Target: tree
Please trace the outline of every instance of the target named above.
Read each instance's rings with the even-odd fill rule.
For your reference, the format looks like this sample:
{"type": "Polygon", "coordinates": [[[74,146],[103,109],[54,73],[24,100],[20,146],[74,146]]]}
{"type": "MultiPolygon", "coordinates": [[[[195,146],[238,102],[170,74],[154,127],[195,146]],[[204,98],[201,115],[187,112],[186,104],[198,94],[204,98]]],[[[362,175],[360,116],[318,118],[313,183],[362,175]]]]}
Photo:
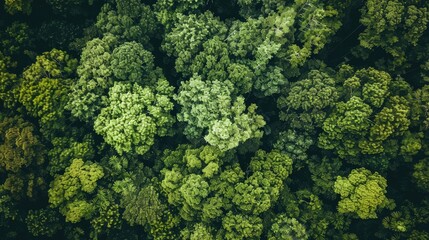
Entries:
{"type": "Polygon", "coordinates": [[[410,98],[401,91],[397,95],[390,91],[389,87],[395,85],[390,85],[392,80],[388,73],[371,68],[356,71],[354,75],[344,74],[347,79],[339,78],[343,83],[343,92],[344,100],[336,103],[335,108],[324,121],[318,144],[323,149],[332,149],[337,153],[339,157],[357,165],[373,168],[381,171],[385,171],[390,160],[398,157],[398,152],[402,139],[406,138],[406,132],[410,127],[410,98]]]}
{"type": "Polygon", "coordinates": [[[225,235],[225,239],[234,239],[255,238],[259,238],[262,233],[262,221],[259,217],[239,214],[233,214],[232,212],[228,212],[226,216],[222,220],[222,227],[226,230],[225,235]]]}
{"type": "Polygon", "coordinates": [[[203,14],[198,15],[192,14],[187,16],[180,14],[177,15],[177,20],[172,30],[166,34],[165,41],[162,46],[163,50],[170,56],[176,57],[175,64],[176,71],[180,72],[189,73],[184,76],[193,76],[187,71],[202,47],[203,43],[214,36],[221,36],[225,34],[227,30],[225,24],[221,22],[218,18],[214,17],[211,12],[208,11],[203,14]]]}
{"type": "Polygon", "coordinates": [[[50,160],[48,164],[48,170],[51,176],[55,177],[54,176],[64,171],[71,163],[73,159],[93,159],[95,155],[95,143],[94,139],[92,135],[88,134],[89,135],[85,135],[81,141],[75,137],[60,137],[54,138],[51,142],[52,146],[48,153],[50,160]]]}
{"type": "Polygon", "coordinates": [[[30,123],[18,116],[3,118],[0,122],[0,175],[3,180],[1,188],[9,192],[13,198],[19,200],[26,196],[29,198],[36,198],[40,190],[45,187],[45,183],[43,165],[46,159],[46,150],[40,138],[36,133],[34,126],[30,123]]]}
{"type": "Polygon", "coordinates": [[[279,116],[281,120],[286,121],[291,124],[292,127],[297,128],[311,130],[313,126],[316,127],[320,127],[323,121],[326,117],[326,111],[335,104],[339,96],[338,91],[335,86],[335,80],[324,71],[316,70],[311,70],[307,75],[307,77],[291,84],[289,89],[284,96],[278,97],[277,104],[278,108],[282,110],[279,116]]]}
{"type": "Polygon", "coordinates": [[[66,52],[54,49],[49,52],[46,52],[36,58],[36,62],[30,66],[24,71],[22,80],[20,83],[20,91],[19,100],[26,108],[28,113],[34,117],[39,118],[42,124],[46,124],[53,121],[63,118],[64,110],[67,100],[69,94],[69,90],[77,64],[77,60],[70,57],[66,52]]]}
{"type": "Polygon", "coordinates": [[[111,57],[111,66],[114,77],[119,80],[123,81],[136,82],[145,85],[153,84],[156,79],[155,69],[154,62],[154,56],[148,51],[143,48],[142,44],[135,42],[125,42],[113,50],[111,57]]]}
{"type": "Polygon", "coordinates": [[[62,228],[60,224],[60,218],[55,210],[47,208],[45,209],[33,210],[29,210],[28,214],[25,220],[28,229],[31,234],[36,237],[41,236],[51,237],[55,234],[62,228]]]}
{"type": "Polygon", "coordinates": [[[308,163],[309,161],[307,152],[314,143],[314,141],[310,135],[305,132],[300,132],[290,129],[289,130],[280,132],[277,141],[273,146],[275,150],[276,149],[288,155],[294,162],[294,168],[299,169],[304,167],[305,163],[308,163]]]}
{"type": "Polygon", "coordinates": [[[28,15],[29,14],[31,13],[32,9],[31,5],[32,1],[33,0],[5,0],[4,7],[6,11],[10,14],[16,14],[14,13],[22,12],[28,15]]]}
{"type": "Polygon", "coordinates": [[[116,45],[117,43],[117,38],[112,35],[108,34],[101,39],[97,37],[88,42],[82,52],[80,63],[77,70],[79,77],[78,81],[72,86],[72,91],[69,95],[69,100],[67,104],[66,109],[70,110],[73,116],[85,121],[92,121],[98,114],[101,109],[104,105],[102,101],[107,91],[114,84],[111,77],[113,73],[110,66],[111,62],[111,53],[116,45]]]}
{"type": "Polygon", "coordinates": [[[308,239],[308,235],[307,235],[305,227],[294,218],[288,218],[286,215],[282,214],[277,216],[276,217],[273,221],[273,223],[270,230],[268,234],[268,239],[271,240],[280,239],[285,240],[300,239],[304,239],[302,240],[308,239]]]}
{"type": "MultiPolygon", "coordinates": [[[[21,56],[27,49],[31,48],[32,39],[31,37],[32,31],[27,23],[18,21],[14,21],[4,29],[2,33],[0,33],[1,39],[0,45],[2,48],[1,52],[8,56],[21,56]]],[[[20,1],[15,1],[18,2],[20,1]]]]}
{"type": "Polygon", "coordinates": [[[429,21],[429,10],[427,2],[421,1],[417,1],[409,2],[396,0],[392,1],[376,1],[372,0],[367,2],[361,10],[362,15],[360,21],[366,28],[359,36],[360,44],[365,48],[372,49],[376,47],[380,47],[393,57],[393,67],[399,67],[406,62],[406,51],[416,45],[427,28],[427,24],[429,21]]]}
{"type": "Polygon", "coordinates": [[[140,0],[117,0],[105,4],[102,6],[97,18],[95,25],[103,35],[108,35],[110,34],[116,37],[120,42],[130,42],[135,41],[149,47],[150,45],[150,37],[155,37],[155,34],[158,29],[158,24],[156,21],[155,14],[151,7],[145,4],[140,0]]]}
{"type": "Polygon", "coordinates": [[[147,224],[152,225],[156,222],[162,220],[163,212],[167,207],[160,201],[160,197],[157,191],[158,189],[152,185],[148,185],[141,189],[130,192],[123,193],[123,200],[122,205],[126,206],[122,217],[132,225],[138,224],[144,226],[147,224]]]}
{"type": "Polygon", "coordinates": [[[169,114],[173,107],[171,100],[173,93],[173,89],[165,79],[160,79],[154,89],[147,87],[144,88],[137,84],[115,83],[109,92],[109,97],[106,102],[107,106],[101,110],[94,123],[94,128],[97,133],[103,136],[104,140],[109,144],[113,146],[119,154],[126,152],[134,152],[141,155],[148,151],[153,144],[155,136],[165,136],[170,134],[170,129],[175,119],[169,114]]]}
{"type": "Polygon", "coordinates": [[[195,240],[202,239],[206,239],[211,240],[215,239],[211,232],[213,231],[211,227],[206,225],[202,223],[196,223],[198,224],[194,224],[191,229],[187,228],[181,231],[182,240],[183,239],[195,240]]]}
{"type": "Polygon", "coordinates": [[[429,188],[429,180],[427,176],[428,176],[429,168],[429,162],[428,158],[422,158],[418,163],[414,164],[414,171],[412,175],[418,187],[422,189],[427,191],[429,188]]]}
{"type": "Polygon", "coordinates": [[[17,97],[19,94],[19,89],[18,87],[19,83],[19,79],[16,74],[10,72],[11,68],[16,64],[11,61],[10,57],[5,56],[0,52],[0,102],[3,107],[11,109],[15,108],[18,101],[17,97]]]}
{"type": "Polygon", "coordinates": [[[48,191],[50,205],[55,208],[60,207],[60,212],[66,217],[66,221],[74,223],[81,221],[83,217],[88,219],[95,209],[91,203],[85,199],[85,195],[94,192],[97,186],[97,181],[103,177],[104,175],[102,167],[95,163],[85,162],[81,159],[74,159],[69,167],[66,168],[64,174],[60,175],[57,175],[50,185],[50,189],[48,191]]]}
{"type": "Polygon", "coordinates": [[[362,219],[378,218],[376,212],[381,209],[388,207],[389,203],[389,199],[385,196],[387,185],[387,180],[376,172],[374,173],[364,168],[352,169],[348,177],[344,177],[338,176],[335,182],[334,187],[335,193],[340,194],[341,199],[338,203],[338,211],[341,213],[353,213],[362,219]]]}
{"type": "Polygon", "coordinates": [[[231,94],[230,89],[233,89],[232,83],[216,81],[210,82],[203,82],[200,76],[194,76],[188,81],[183,83],[179,90],[178,94],[175,98],[182,107],[177,117],[180,122],[186,122],[185,135],[190,139],[199,139],[208,128],[208,134],[203,138],[211,145],[216,146],[225,151],[236,147],[241,143],[251,138],[258,138],[262,137],[262,131],[258,130],[266,124],[261,115],[256,115],[256,105],[252,104],[247,109],[247,113],[245,113],[246,108],[243,97],[234,98],[231,94]]]}

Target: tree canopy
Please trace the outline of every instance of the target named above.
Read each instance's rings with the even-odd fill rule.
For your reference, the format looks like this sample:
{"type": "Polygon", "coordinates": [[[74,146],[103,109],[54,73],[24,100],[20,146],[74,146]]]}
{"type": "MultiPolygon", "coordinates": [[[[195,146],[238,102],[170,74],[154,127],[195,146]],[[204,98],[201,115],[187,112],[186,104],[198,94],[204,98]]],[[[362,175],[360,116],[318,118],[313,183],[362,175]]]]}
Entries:
{"type": "Polygon", "coordinates": [[[429,14],[429,0],[236,0],[228,1],[210,0],[4,0],[0,4],[0,239],[75,239],[231,240],[250,239],[368,240],[429,239],[429,14]]]}

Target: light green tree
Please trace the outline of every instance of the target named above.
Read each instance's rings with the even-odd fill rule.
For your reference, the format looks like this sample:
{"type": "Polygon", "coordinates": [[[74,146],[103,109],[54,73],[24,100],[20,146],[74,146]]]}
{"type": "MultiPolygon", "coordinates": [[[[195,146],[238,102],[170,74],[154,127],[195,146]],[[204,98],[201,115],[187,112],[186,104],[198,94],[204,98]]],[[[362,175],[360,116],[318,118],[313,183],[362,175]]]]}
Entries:
{"type": "Polygon", "coordinates": [[[359,168],[351,171],[351,173],[346,177],[337,176],[334,186],[335,193],[340,194],[341,199],[338,203],[338,211],[341,213],[350,213],[355,214],[362,219],[366,219],[377,218],[377,211],[378,211],[389,206],[390,202],[386,195],[387,182],[385,178],[376,172],[374,173],[364,168],[359,168]]]}
{"type": "Polygon", "coordinates": [[[262,137],[262,131],[259,129],[264,126],[265,122],[262,117],[256,113],[256,105],[253,104],[246,108],[243,97],[237,97],[231,96],[232,83],[216,81],[210,82],[205,82],[198,76],[194,76],[188,81],[183,83],[180,88],[176,99],[182,108],[177,117],[180,122],[186,122],[185,135],[190,139],[199,139],[208,129],[208,134],[203,137],[210,145],[216,146],[223,151],[225,151],[236,147],[241,143],[251,138],[258,138],[262,137]]]}
{"type": "Polygon", "coordinates": [[[171,127],[175,120],[170,114],[174,104],[170,101],[173,94],[173,89],[165,79],[160,79],[154,89],[147,87],[144,88],[137,84],[122,83],[118,82],[110,89],[106,107],[102,109],[100,113],[95,120],[94,125],[95,131],[102,136],[106,142],[114,147],[119,154],[126,152],[134,152],[141,155],[148,151],[153,144],[156,136],[165,136],[170,134],[171,127]]]}

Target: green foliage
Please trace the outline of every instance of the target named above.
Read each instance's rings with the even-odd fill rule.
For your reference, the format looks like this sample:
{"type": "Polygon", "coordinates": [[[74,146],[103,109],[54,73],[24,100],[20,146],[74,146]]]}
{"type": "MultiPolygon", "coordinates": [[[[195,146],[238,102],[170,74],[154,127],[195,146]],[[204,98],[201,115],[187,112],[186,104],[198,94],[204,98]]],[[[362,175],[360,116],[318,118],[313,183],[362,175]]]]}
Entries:
{"type": "Polygon", "coordinates": [[[429,20],[429,9],[427,3],[419,0],[413,1],[385,0],[381,1],[370,0],[366,2],[365,6],[361,9],[362,15],[360,22],[367,28],[359,35],[360,45],[366,48],[371,49],[375,47],[380,47],[388,53],[394,58],[394,65],[399,66],[406,61],[406,51],[411,47],[416,45],[427,28],[429,20]]]}
{"type": "Polygon", "coordinates": [[[428,158],[422,158],[418,163],[414,164],[414,170],[412,175],[417,184],[417,186],[424,190],[428,191],[429,187],[429,162],[428,158]]]}
{"type": "Polygon", "coordinates": [[[202,223],[198,223],[194,225],[193,224],[192,229],[185,228],[185,229],[181,231],[181,235],[182,239],[197,240],[202,239],[206,239],[211,240],[215,239],[211,232],[212,229],[208,226],[202,223]]]}
{"type": "Polygon", "coordinates": [[[399,239],[428,239],[429,211],[429,143],[429,1],[419,0],[342,1],[338,0],[246,0],[224,1],[182,0],[43,0],[5,0],[0,15],[0,239],[160,239],[312,239],[316,240],[399,239]]]}
{"type": "Polygon", "coordinates": [[[188,149],[185,144],[172,152],[168,150],[165,151],[163,160],[166,167],[162,170],[163,178],[161,182],[161,188],[165,191],[168,202],[173,205],[179,206],[181,217],[188,221],[196,217],[196,213],[200,214],[207,220],[218,217],[222,214],[222,208],[227,207],[221,202],[219,207],[214,204],[217,200],[222,200],[222,188],[219,177],[222,160],[224,154],[214,147],[208,146],[202,147],[198,149],[188,149]]]}
{"type": "MultiPolygon", "coordinates": [[[[322,127],[323,131],[319,136],[319,146],[324,149],[333,149],[340,157],[360,166],[366,166],[384,171],[388,165],[388,161],[398,157],[397,153],[400,149],[400,140],[403,139],[403,144],[407,144],[405,138],[409,139],[409,135],[405,134],[410,125],[410,101],[405,97],[398,95],[389,95],[389,85],[391,81],[390,75],[385,72],[370,68],[356,71],[352,77],[348,77],[343,83],[346,102],[338,102],[332,112],[325,120],[322,127]]],[[[404,147],[402,151],[404,158],[409,158],[409,154],[416,154],[416,151],[406,152],[404,147]]]]}
{"type": "Polygon", "coordinates": [[[15,13],[21,12],[26,14],[30,14],[32,10],[31,4],[32,2],[32,0],[5,0],[4,5],[4,7],[7,13],[12,14],[17,14],[15,13]]]}
{"type": "Polygon", "coordinates": [[[147,87],[144,88],[137,84],[115,83],[109,92],[109,97],[106,102],[108,106],[101,110],[94,123],[94,128],[97,133],[103,136],[105,141],[113,146],[119,154],[132,151],[142,155],[149,150],[154,143],[155,136],[165,136],[169,134],[169,130],[175,119],[169,114],[173,107],[171,100],[173,93],[173,89],[165,79],[160,79],[154,89],[147,87]]]}
{"type": "Polygon", "coordinates": [[[271,240],[281,239],[282,240],[303,239],[303,240],[308,239],[308,236],[307,236],[305,227],[294,218],[288,218],[286,215],[282,214],[277,216],[276,217],[273,221],[273,223],[268,234],[268,239],[271,240]]]}
{"type": "Polygon", "coordinates": [[[22,80],[20,84],[20,91],[19,100],[26,108],[28,113],[34,117],[39,118],[42,124],[47,124],[48,122],[57,121],[58,119],[63,117],[64,107],[67,102],[70,87],[73,75],[76,69],[77,61],[69,56],[66,52],[54,49],[49,52],[46,52],[36,58],[36,62],[30,66],[24,71],[22,80]]]}
{"type": "Polygon", "coordinates": [[[313,145],[314,141],[309,135],[305,133],[301,133],[291,129],[279,133],[279,136],[277,141],[273,147],[278,150],[288,155],[293,159],[295,164],[294,166],[297,170],[301,168],[305,165],[303,164],[308,162],[308,156],[307,152],[309,148],[313,145]]]}
{"type": "Polygon", "coordinates": [[[239,183],[236,187],[237,192],[233,200],[236,205],[244,211],[250,211],[254,214],[258,214],[264,212],[274,205],[278,198],[283,187],[284,182],[292,171],[292,159],[287,155],[274,150],[268,153],[259,149],[251,159],[249,167],[253,174],[246,179],[243,184],[239,183]]]}
{"type": "Polygon", "coordinates": [[[153,79],[154,64],[153,66],[154,57],[149,51],[145,50],[141,44],[136,42],[126,42],[113,50],[111,57],[111,66],[114,76],[119,80],[134,82],[138,82],[144,84],[152,83],[153,79]]]}
{"type": "Polygon", "coordinates": [[[11,195],[5,194],[5,193],[1,187],[0,189],[0,226],[2,227],[6,224],[17,219],[18,215],[18,210],[16,207],[16,201],[9,196],[11,195]]]}
{"type": "MultiPolygon", "coordinates": [[[[0,33],[1,40],[0,44],[1,48],[1,52],[6,55],[12,56],[16,55],[21,54],[28,48],[31,42],[31,36],[32,32],[28,24],[24,23],[25,22],[14,21],[4,29],[4,32],[0,33]]],[[[23,0],[26,2],[28,0],[23,0]]],[[[15,1],[18,2],[20,1],[15,1]]]]}
{"type": "Polygon", "coordinates": [[[21,199],[24,195],[30,198],[35,197],[37,188],[43,188],[45,184],[41,167],[45,161],[46,150],[39,137],[36,133],[32,124],[26,121],[19,116],[3,118],[0,124],[0,175],[3,182],[0,186],[5,190],[9,191],[12,196],[16,199],[21,199]]]}
{"type": "Polygon", "coordinates": [[[315,5],[309,7],[301,6],[303,11],[300,15],[299,22],[299,28],[300,32],[297,38],[303,43],[304,47],[308,49],[314,53],[318,53],[329,41],[330,37],[340,28],[341,22],[337,19],[338,11],[334,9],[326,7],[323,7],[323,5],[317,1],[310,1],[310,3],[314,3],[315,5]]]}
{"type": "Polygon", "coordinates": [[[153,225],[158,221],[162,221],[163,212],[164,212],[166,208],[164,204],[160,201],[158,192],[156,188],[152,185],[148,185],[142,189],[124,193],[122,204],[125,209],[123,213],[123,217],[131,226],[136,224],[144,226],[144,225],[149,224],[153,225]]]}
{"type": "Polygon", "coordinates": [[[0,53],[0,102],[3,107],[13,109],[16,105],[18,101],[17,97],[19,92],[18,84],[19,80],[16,74],[9,72],[14,65],[17,65],[12,62],[10,58],[0,53]]]}
{"type": "Polygon", "coordinates": [[[333,105],[337,99],[338,95],[334,86],[335,82],[329,75],[323,72],[317,70],[313,70],[308,73],[307,78],[291,84],[290,92],[285,100],[291,108],[295,110],[299,110],[308,111],[313,109],[316,110],[320,110],[333,105]]]}
{"type": "Polygon", "coordinates": [[[335,87],[335,80],[323,71],[315,70],[311,70],[308,74],[306,78],[293,83],[291,85],[286,95],[278,98],[277,103],[278,108],[282,110],[279,116],[281,120],[290,122],[291,126],[295,128],[311,129],[312,125],[320,127],[323,121],[326,117],[326,110],[334,105],[339,96],[338,91],[335,87]]]}
{"type": "Polygon", "coordinates": [[[38,210],[29,210],[28,214],[25,220],[29,231],[33,236],[42,236],[51,237],[57,232],[61,229],[61,225],[59,223],[60,219],[57,212],[52,209],[40,209],[38,210]]]}
{"type": "Polygon", "coordinates": [[[222,227],[226,230],[225,235],[225,239],[230,239],[259,238],[262,233],[262,220],[258,217],[246,215],[236,214],[231,213],[233,212],[228,212],[222,220],[222,227]]]}
{"type": "Polygon", "coordinates": [[[176,99],[182,108],[177,117],[180,122],[186,122],[185,133],[189,139],[199,139],[208,127],[208,134],[203,138],[211,145],[216,146],[223,151],[237,147],[241,143],[251,138],[261,138],[263,133],[259,129],[265,125],[263,118],[255,112],[257,105],[251,104],[247,109],[245,114],[246,108],[243,97],[237,97],[231,96],[232,83],[215,81],[211,82],[203,82],[199,76],[194,76],[188,81],[183,83],[180,88],[176,99]]]}
{"type": "Polygon", "coordinates": [[[106,189],[99,188],[96,196],[92,201],[90,208],[93,206],[95,208],[93,216],[90,222],[91,226],[93,229],[91,233],[92,238],[96,238],[105,232],[109,233],[111,231],[115,229],[120,229],[122,221],[121,220],[121,215],[118,202],[116,204],[116,196],[113,191],[106,189]]]}
{"type": "Polygon", "coordinates": [[[338,211],[341,213],[355,213],[360,219],[366,219],[377,218],[376,212],[381,209],[388,207],[389,201],[386,196],[387,180],[376,172],[374,173],[364,168],[360,168],[352,170],[348,177],[344,177],[338,176],[335,182],[334,187],[334,192],[341,195],[341,199],[338,203],[338,211]]]}
{"type": "Polygon", "coordinates": [[[94,206],[88,201],[82,198],[87,194],[93,193],[97,185],[97,181],[103,177],[104,175],[102,167],[95,163],[84,162],[82,159],[74,159],[69,167],[66,168],[64,174],[60,175],[57,175],[51,184],[48,194],[51,207],[60,207],[60,212],[66,217],[66,221],[74,223],[81,221],[82,218],[88,218],[94,210],[94,206]]]}
{"type": "Polygon", "coordinates": [[[112,1],[116,4],[110,4],[108,3],[102,6],[97,18],[95,25],[104,35],[111,34],[122,41],[135,41],[144,44],[145,46],[149,44],[149,37],[153,35],[157,29],[157,24],[155,21],[155,15],[151,8],[141,2],[141,0],[120,0],[112,1]]]}
{"type": "Polygon", "coordinates": [[[335,197],[333,189],[334,189],[334,185],[337,175],[341,172],[342,162],[337,158],[331,158],[325,157],[318,161],[315,159],[310,159],[313,160],[309,162],[308,168],[311,174],[311,178],[314,184],[313,187],[313,192],[322,194],[327,197],[331,199],[335,197]]]}
{"type": "Polygon", "coordinates": [[[112,77],[112,69],[110,68],[111,58],[111,53],[117,43],[117,38],[112,35],[107,35],[101,39],[96,38],[88,42],[82,52],[80,63],[77,70],[79,77],[78,81],[72,86],[72,91],[69,95],[69,100],[66,108],[71,111],[72,115],[86,121],[93,120],[104,105],[102,101],[107,91],[113,84],[112,77]]]}
{"type": "Polygon", "coordinates": [[[91,135],[86,135],[81,142],[74,138],[62,137],[54,138],[51,143],[53,145],[48,154],[50,159],[48,169],[51,176],[55,176],[55,175],[64,171],[71,163],[73,159],[93,159],[95,154],[94,149],[94,140],[91,135]]]}
{"type": "MultiPolygon", "coordinates": [[[[191,69],[190,67],[194,61],[194,59],[202,47],[203,43],[215,35],[221,36],[225,34],[227,30],[224,24],[210,12],[205,12],[204,14],[196,15],[192,14],[187,16],[186,15],[178,14],[174,27],[171,32],[167,33],[165,37],[165,41],[162,46],[163,50],[170,56],[176,57],[175,64],[176,71],[187,73],[187,69],[191,69]]],[[[188,72],[187,76],[192,76],[188,72]]]]}

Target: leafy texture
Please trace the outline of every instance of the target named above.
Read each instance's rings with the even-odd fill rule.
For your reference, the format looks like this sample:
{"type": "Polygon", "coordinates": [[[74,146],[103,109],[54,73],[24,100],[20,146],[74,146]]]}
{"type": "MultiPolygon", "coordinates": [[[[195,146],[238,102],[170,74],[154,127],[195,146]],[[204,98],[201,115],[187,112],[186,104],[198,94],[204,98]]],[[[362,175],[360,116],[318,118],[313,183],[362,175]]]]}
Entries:
{"type": "Polygon", "coordinates": [[[377,218],[376,211],[387,206],[389,201],[385,195],[387,191],[386,190],[387,184],[386,179],[377,173],[371,173],[368,169],[360,168],[351,171],[347,178],[339,176],[337,178],[334,185],[334,191],[342,197],[338,204],[338,211],[341,213],[355,213],[358,217],[362,219],[377,218]]]}
{"type": "Polygon", "coordinates": [[[165,136],[169,133],[169,129],[174,122],[174,118],[169,114],[173,107],[171,100],[173,89],[166,80],[162,79],[157,84],[156,89],[144,88],[137,84],[131,85],[132,84],[117,83],[110,89],[107,101],[107,107],[103,108],[94,123],[94,128],[96,132],[102,135],[106,142],[110,144],[121,154],[127,152],[134,151],[139,154],[143,154],[148,151],[154,143],[154,136],[165,136]]]}
{"type": "Polygon", "coordinates": [[[262,117],[256,113],[256,105],[253,104],[246,108],[243,97],[233,98],[229,89],[234,88],[230,82],[222,83],[218,81],[208,82],[203,82],[200,77],[195,76],[188,81],[182,84],[176,99],[182,107],[181,111],[177,116],[179,121],[187,123],[185,130],[187,137],[191,139],[198,139],[208,128],[208,134],[203,138],[211,145],[216,146],[223,151],[237,147],[239,143],[241,143],[251,138],[258,138],[262,137],[262,131],[258,129],[262,127],[266,124],[262,117]]]}

